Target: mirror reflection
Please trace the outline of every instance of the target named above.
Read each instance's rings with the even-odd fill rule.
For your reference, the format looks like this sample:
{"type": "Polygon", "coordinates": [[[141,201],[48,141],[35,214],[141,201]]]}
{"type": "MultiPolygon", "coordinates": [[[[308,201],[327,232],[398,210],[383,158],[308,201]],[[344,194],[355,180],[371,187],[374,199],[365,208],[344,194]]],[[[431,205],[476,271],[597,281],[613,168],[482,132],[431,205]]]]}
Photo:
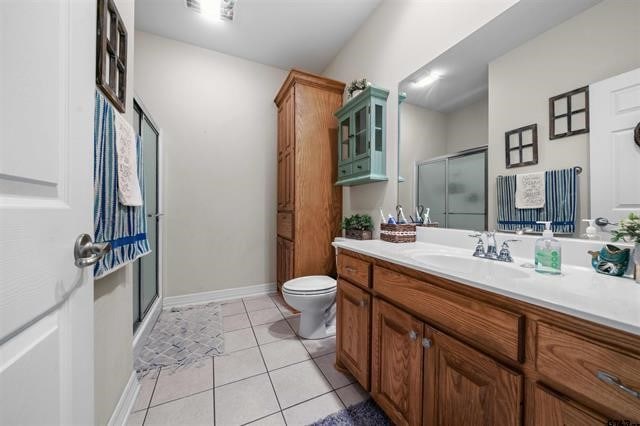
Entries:
{"type": "Polygon", "coordinates": [[[634,129],[640,118],[640,3],[621,0],[568,0],[561,2],[546,0],[523,0],[400,82],[398,180],[398,203],[416,219],[424,207],[433,226],[481,231],[494,229],[512,232],[542,232],[540,221],[551,221],[553,229],[558,235],[584,237],[585,219],[603,218],[612,224],[640,209],[640,148],[634,141],[634,129]]]}

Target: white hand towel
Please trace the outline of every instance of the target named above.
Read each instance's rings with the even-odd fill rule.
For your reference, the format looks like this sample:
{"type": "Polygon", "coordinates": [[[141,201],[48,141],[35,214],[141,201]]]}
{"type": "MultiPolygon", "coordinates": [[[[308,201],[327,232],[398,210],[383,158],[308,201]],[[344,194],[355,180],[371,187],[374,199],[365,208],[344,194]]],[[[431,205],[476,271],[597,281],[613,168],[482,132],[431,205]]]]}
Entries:
{"type": "Polygon", "coordinates": [[[516,175],[515,207],[519,209],[541,208],[544,207],[546,194],[545,189],[545,172],[537,172],[539,173],[521,174],[516,175]]]}
{"type": "Polygon", "coordinates": [[[118,180],[118,188],[119,200],[121,204],[129,206],[141,206],[143,203],[137,170],[136,135],[133,128],[124,118],[121,114],[116,113],[115,127],[116,133],[116,145],[118,180]]]}

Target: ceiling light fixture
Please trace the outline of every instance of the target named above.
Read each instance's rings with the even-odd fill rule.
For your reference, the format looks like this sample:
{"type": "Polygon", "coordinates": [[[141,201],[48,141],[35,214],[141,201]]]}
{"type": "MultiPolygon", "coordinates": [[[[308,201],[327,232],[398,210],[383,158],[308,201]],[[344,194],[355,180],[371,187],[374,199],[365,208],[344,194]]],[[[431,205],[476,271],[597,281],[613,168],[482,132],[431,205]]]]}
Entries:
{"type": "Polygon", "coordinates": [[[210,19],[218,19],[222,20],[233,21],[234,15],[234,8],[237,0],[185,0],[186,7],[200,14],[204,17],[210,19]]]}
{"type": "Polygon", "coordinates": [[[436,81],[441,78],[442,75],[439,73],[434,71],[430,71],[427,75],[420,79],[414,82],[415,87],[424,87],[434,83],[436,81]]]}

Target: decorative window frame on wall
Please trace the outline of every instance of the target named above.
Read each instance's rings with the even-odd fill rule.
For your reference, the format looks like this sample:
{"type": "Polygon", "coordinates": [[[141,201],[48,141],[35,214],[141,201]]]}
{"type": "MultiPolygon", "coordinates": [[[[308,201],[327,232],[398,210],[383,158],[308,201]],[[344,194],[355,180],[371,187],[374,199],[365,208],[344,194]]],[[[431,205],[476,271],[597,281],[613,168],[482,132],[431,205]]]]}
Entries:
{"type": "Polygon", "coordinates": [[[116,109],[122,113],[126,111],[127,62],[127,30],[116,6],[114,0],[98,0],[96,54],[96,85],[112,103],[116,109]]]}
{"type": "Polygon", "coordinates": [[[511,168],[520,167],[538,164],[538,146],[537,123],[529,125],[505,132],[505,154],[506,168],[511,168]],[[517,153],[518,161],[512,161],[512,154],[517,153]],[[529,150],[531,150],[530,159],[524,159],[528,157],[529,150]]]}
{"type": "Polygon", "coordinates": [[[586,86],[549,98],[549,139],[551,140],[589,132],[589,87],[586,86]],[[562,123],[562,127],[557,125],[562,123]],[[578,117],[582,117],[581,121],[578,117]]]}

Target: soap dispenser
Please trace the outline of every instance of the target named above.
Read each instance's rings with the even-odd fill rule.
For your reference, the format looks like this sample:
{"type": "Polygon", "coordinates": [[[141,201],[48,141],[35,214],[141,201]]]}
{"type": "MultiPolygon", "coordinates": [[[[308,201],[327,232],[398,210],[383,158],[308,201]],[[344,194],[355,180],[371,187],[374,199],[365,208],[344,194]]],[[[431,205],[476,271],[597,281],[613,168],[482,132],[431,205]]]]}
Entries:
{"type": "Polygon", "coordinates": [[[537,240],[535,246],[535,270],[540,273],[557,274],[561,274],[561,245],[559,241],[553,237],[553,233],[551,229],[551,222],[538,221],[537,223],[545,225],[545,229],[542,235],[542,237],[537,240]]]}

